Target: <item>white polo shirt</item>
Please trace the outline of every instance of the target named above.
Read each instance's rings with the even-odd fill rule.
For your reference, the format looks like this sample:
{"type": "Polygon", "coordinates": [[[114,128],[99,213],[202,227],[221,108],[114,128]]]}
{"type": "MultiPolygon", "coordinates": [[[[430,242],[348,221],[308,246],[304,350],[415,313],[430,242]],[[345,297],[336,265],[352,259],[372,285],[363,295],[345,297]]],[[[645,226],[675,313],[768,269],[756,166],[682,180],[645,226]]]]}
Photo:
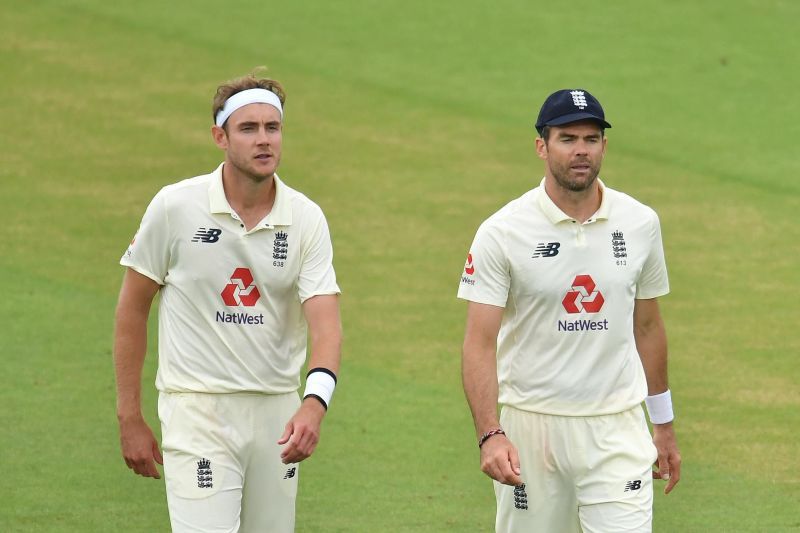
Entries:
{"type": "Polygon", "coordinates": [[[327,223],[319,206],[275,177],[276,195],[272,211],[256,226],[247,232],[225,197],[221,164],[213,173],[188,179],[165,187],[156,195],[146,210],[137,234],[120,262],[162,285],[159,309],[159,364],[156,386],[162,392],[197,392],[220,393],[244,391],[283,393],[297,390],[307,347],[307,325],[300,305],[311,296],[339,293],[332,261],[332,247],[327,223]]]}
{"type": "Polygon", "coordinates": [[[601,185],[602,197],[600,209],[583,225],[562,212],[546,194],[543,179],[541,185],[503,207],[480,226],[474,239],[460,283],[458,298],[505,308],[497,346],[499,403],[534,412],[567,416],[589,416],[622,412],[641,403],[647,393],[646,379],[633,337],[633,299],[650,299],[669,293],[669,288],[658,217],[654,211],[625,194],[601,185]]]}

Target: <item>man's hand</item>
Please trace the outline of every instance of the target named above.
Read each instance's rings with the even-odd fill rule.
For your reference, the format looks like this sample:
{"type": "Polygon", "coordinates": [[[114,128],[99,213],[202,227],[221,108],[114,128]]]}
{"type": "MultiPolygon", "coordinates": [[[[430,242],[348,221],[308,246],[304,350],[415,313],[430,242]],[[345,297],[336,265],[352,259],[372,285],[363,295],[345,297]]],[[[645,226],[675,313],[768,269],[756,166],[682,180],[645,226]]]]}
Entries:
{"type": "Polygon", "coordinates": [[[657,449],[658,454],[658,458],[655,464],[656,468],[653,472],[653,478],[666,480],[668,481],[663,494],[669,494],[680,479],[681,456],[678,448],[673,426],[671,422],[664,424],[653,424],[653,441],[657,449]]]}
{"type": "Polygon", "coordinates": [[[281,453],[281,459],[284,464],[297,463],[309,457],[315,449],[319,439],[321,423],[326,411],[322,404],[315,398],[310,397],[305,399],[298,410],[285,426],[285,430],[278,443],[280,445],[287,444],[281,453]]]}
{"type": "Polygon", "coordinates": [[[155,463],[163,465],[163,458],[160,451],[159,446],[151,429],[141,417],[130,420],[120,420],[120,438],[122,454],[127,466],[137,474],[146,477],[151,477],[157,479],[161,477],[155,463]]]}
{"type": "Polygon", "coordinates": [[[513,486],[521,485],[523,482],[520,476],[520,463],[517,449],[505,435],[499,434],[493,436],[486,440],[480,450],[481,470],[491,478],[501,483],[513,486]]]}

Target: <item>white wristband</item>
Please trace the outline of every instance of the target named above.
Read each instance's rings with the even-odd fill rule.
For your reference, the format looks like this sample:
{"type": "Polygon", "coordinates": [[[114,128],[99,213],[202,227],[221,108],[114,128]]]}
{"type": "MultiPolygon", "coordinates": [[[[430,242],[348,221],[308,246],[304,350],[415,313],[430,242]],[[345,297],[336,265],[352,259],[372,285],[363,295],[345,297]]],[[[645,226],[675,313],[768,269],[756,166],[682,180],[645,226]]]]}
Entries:
{"type": "Polygon", "coordinates": [[[651,423],[656,424],[664,424],[672,421],[674,418],[670,389],[666,391],[656,395],[646,397],[645,402],[651,423]]]}
{"type": "Polygon", "coordinates": [[[310,396],[315,398],[321,402],[326,409],[328,408],[336,385],[336,377],[334,373],[328,369],[319,367],[310,370],[307,375],[305,391],[303,397],[304,399],[310,396]]]}

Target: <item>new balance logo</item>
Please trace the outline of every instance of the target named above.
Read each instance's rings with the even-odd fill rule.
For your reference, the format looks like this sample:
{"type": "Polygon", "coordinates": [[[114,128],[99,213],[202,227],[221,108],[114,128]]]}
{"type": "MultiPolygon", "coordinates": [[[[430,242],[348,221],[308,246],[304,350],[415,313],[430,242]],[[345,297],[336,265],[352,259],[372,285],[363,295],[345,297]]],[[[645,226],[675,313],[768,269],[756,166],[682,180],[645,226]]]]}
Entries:
{"type": "Polygon", "coordinates": [[[548,243],[539,243],[536,248],[532,257],[532,258],[545,257],[553,257],[559,254],[560,242],[550,242],[548,243]]]}
{"type": "Polygon", "coordinates": [[[214,243],[218,241],[221,234],[223,230],[216,228],[206,228],[200,227],[190,242],[214,243]]]}
{"type": "Polygon", "coordinates": [[[527,510],[528,506],[527,495],[525,491],[525,484],[521,484],[514,487],[514,504],[516,509],[527,510]]]}
{"type": "Polygon", "coordinates": [[[628,481],[625,486],[624,492],[639,490],[641,487],[641,480],[634,480],[632,481],[628,481]]]}
{"type": "Polygon", "coordinates": [[[290,479],[294,477],[296,473],[296,467],[291,467],[293,468],[289,468],[283,478],[284,479],[290,479]]]}

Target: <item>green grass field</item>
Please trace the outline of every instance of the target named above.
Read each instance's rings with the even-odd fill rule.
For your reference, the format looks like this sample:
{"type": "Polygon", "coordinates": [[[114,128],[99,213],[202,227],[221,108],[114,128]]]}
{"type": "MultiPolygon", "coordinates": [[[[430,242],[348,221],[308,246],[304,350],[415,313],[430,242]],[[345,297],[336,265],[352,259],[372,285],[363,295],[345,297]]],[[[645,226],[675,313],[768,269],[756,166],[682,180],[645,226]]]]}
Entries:
{"type": "MultiPolygon", "coordinates": [[[[298,532],[472,532],[493,530],[494,498],[489,480],[480,472],[471,419],[461,392],[459,370],[465,305],[454,297],[467,248],[481,220],[538,183],[543,169],[534,152],[532,126],[541,101],[556,88],[581,85],[600,98],[613,125],[602,176],[607,183],[653,206],[661,217],[673,293],[661,301],[670,339],[671,379],[684,464],[682,481],[672,495],[656,497],[655,532],[779,532],[800,530],[800,333],[800,230],[793,220],[800,209],[800,166],[794,141],[800,137],[798,3],[781,0],[724,0],[656,2],[414,1],[264,2],[47,0],[2,3],[0,21],[0,115],[2,122],[0,201],[4,218],[0,239],[0,355],[4,367],[0,397],[0,532],[153,532],[169,530],[163,482],[137,478],[119,456],[110,347],[115,303],[123,271],[117,264],[150,198],[164,184],[212,170],[222,158],[209,136],[211,98],[218,83],[264,64],[289,92],[281,177],[322,205],[332,227],[347,343],[339,387],[316,455],[304,464],[298,506],[298,532]]],[[[151,341],[144,386],[147,417],[156,424],[153,380],[157,358],[151,341]]]]}

